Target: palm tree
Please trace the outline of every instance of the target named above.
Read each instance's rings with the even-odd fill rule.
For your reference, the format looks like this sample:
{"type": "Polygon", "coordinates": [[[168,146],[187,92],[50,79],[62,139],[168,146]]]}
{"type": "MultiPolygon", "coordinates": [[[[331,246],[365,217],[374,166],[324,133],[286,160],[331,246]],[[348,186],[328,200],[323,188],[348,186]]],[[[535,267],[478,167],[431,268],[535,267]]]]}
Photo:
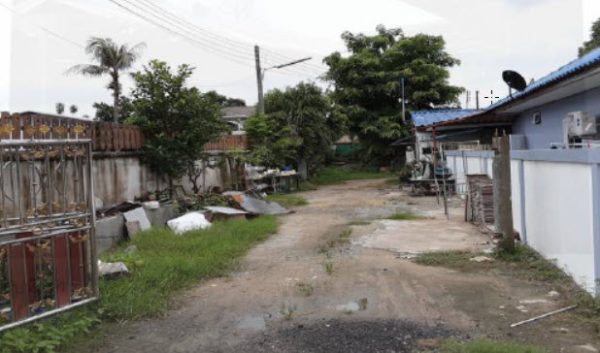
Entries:
{"type": "Polygon", "coordinates": [[[119,45],[109,38],[104,38],[92,37],[88,42],[85,50],[92,58],[95,64],[90,64],[76,65],[68,71],[90,76],[96,76],[110,75],[111,81],[106,88],[112,90],[113,96],[113,120],[115,123],[119,121],[119,99],[121,92],[120,74],[131,67],[135,61],[139,58],[141,50],[145,47],[145,43],[140,43],[132,47],[125,45],[119,45]]]}

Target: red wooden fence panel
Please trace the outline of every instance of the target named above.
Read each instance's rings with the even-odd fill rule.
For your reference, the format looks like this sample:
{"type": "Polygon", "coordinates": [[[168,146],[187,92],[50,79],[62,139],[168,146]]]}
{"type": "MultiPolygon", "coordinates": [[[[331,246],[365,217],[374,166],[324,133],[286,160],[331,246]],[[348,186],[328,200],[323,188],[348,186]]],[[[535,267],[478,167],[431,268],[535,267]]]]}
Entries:
{"type": "Polygon", "coordinates": [[[54,266],[56,298],[56,303],[57,307],[62,307],[70,304],[71,295],[69,285],[69,271],[68,244],[67,235],[61,235],[54,238],[54,247],[53,247],[55,262],[54,266]]]}
{"type": "Polygon", "coordinates": [[[25,250],[25,244],[14,244],[9,246],[9,257],[11,286],[11,301],[13,320],[21,320],[28,317],[29,308],[28,289],[25,250]]]}

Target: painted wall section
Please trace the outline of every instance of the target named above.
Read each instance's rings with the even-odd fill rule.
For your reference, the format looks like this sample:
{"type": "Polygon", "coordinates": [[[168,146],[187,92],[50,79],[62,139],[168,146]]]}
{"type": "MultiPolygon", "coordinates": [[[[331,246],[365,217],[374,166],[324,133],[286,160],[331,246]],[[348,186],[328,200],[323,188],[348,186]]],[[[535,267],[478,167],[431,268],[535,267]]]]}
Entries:
{"type": "Polygon", "coordinates": [[[521,191],[520,170],[522,162],[518,160],[511,160],[511,197],[512,203],[513,225],[516,231],[520,234],[523,241],[527,241],[524,238],[524,229],[522,219],[522,212],[521,191]]]}
{"type": "MultiPolygon", "coordinates": [[[[93,169],[94,181],[94,193],[97,200],[101,200],[104,207],[121,203],[125,201],[132,201],[146,193],[165,189],[169,186],[167,180],[160,178],[149,170],[146,166],[142,164],[137,157],[118,157],[116,158],[104,158],[94,159],[93,169]]],[[[216,168],[214,169],[207,169],[206,180],[206,187],[215,186],[223,187],[221,169],[216,168]]],[[[175,185],[181,185],[187,192],[191,192],[191,184],[185,176],[181,180],[175,181],[175,185]]]]}
{"type": "Polygon", "coordinates": [[[550,143],[563,142],[563,129],[562,122],[568,112],[581,111],[586,112],[592,116],[600,117],[600,87],[588,90],[588,91],[531,109],[519,115],[515,120],[512,127],[512,134],[522,134],[526,136],[526,141],[528,149],[541,149],[550,148],[550,143]],[[532,120],[532,115],[536,112],[541,112],[542,121],[539,125],[535,125],[532,120]]]}
{"type": "Polygon", "coordinates": [[[527,225],[527,236],[529,244],[548,259],[556,259],[557,264],[572,276],[577,283],[587,290],[591,291],[595,290],[593,229],[593,202],[591,165],[581,164],[530,161],[524,161],[525,196],[525,213],[527,225]]]}
{"type": "Polygon", "coordinates": [[[491,179],[493,170],[492,168],[493,156],[493,152],[488,150],[480,151],[468,150],[470,151],[446,151],[447,167],[452,170],[454,176],[457,184],[459,194],[467,190],[460,186],[466,184],[466,174],[487,174],[491,179]]]}

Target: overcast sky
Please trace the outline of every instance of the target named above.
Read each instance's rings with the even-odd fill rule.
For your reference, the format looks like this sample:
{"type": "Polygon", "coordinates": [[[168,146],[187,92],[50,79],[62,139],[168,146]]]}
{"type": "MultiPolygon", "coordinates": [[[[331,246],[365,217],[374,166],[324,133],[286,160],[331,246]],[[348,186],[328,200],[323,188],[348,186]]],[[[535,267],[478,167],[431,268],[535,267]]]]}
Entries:
{"type": "MultiPolygon", "coordinates": [[[[253,59],[253,44],[261,45],[264,66],[280,64],[286,61],[309,56],[314,57],[309,63],[284,70],[271,70],[266,73],[265,89],[283,88],[303,80],[315,80],[326,69],[321,63],[322,57],[336,50],[345,51],[339,35],[344,31],[372,33],[379,23],[389,27],[401,27],[407,34],[424,33],[443,35],[447,42],[447,50],[463,63],[451,71],[451,82],[472,91],[480,90],[482,107],[490,103],[485,97],[494,89],[494,95],[506,96],[507,89],[501,79],[502,69],[518,70],[528,79],[541,77],[576,57],[578,47],[588,38],[591,22],[600,16],[600,0],[590,0],[307,0],[301,1],[265,0],[114,0],[154,21],[165,21],[165,12],[151,12],[149,5],[155,4],[200,28],[202,32],[185,32],[191,40],[174,33],[185,31],[174,22],[162,23],[175,31],[168,31],[130,13],[108,0],[0,0],[0,110],[18,111],[29,110],[53,112],[55,102],[79,106],[79,115],[93,115],[92,103],[99,101],[111,102],[106,78],[90,78],[64,74],[71,65],[90,62],[82,48],[90,36],[109,37],[120,43],[136,44],[143,41],[147,46],[136,68],[154,58],[164,60],[173,66],[188,63],[197,68],[191,83],[203,90],[215,90],[229,96],[243,98],[250,104],[256,103],[256,78],[253,59]]],[[[129,92],[132,82],[127,77],[124,91],[129,92]]]]}

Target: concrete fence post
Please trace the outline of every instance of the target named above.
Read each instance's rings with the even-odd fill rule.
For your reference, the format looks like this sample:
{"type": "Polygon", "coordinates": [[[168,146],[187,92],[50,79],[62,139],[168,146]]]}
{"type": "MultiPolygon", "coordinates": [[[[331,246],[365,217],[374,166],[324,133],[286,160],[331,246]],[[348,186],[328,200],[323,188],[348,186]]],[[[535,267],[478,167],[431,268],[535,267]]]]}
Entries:
{"type": "Polygon", "coordinates": [[[514,229],[512,215],[511,184],[510,155],[510,144],[508,136],[502,136],[495,139],[497,149],[494,158],[493,170],[494,208],[495,224],[497,233],[501,234],[502,240],[500,244],[500,248],[510,252],[514,251],[514,229]]]}

